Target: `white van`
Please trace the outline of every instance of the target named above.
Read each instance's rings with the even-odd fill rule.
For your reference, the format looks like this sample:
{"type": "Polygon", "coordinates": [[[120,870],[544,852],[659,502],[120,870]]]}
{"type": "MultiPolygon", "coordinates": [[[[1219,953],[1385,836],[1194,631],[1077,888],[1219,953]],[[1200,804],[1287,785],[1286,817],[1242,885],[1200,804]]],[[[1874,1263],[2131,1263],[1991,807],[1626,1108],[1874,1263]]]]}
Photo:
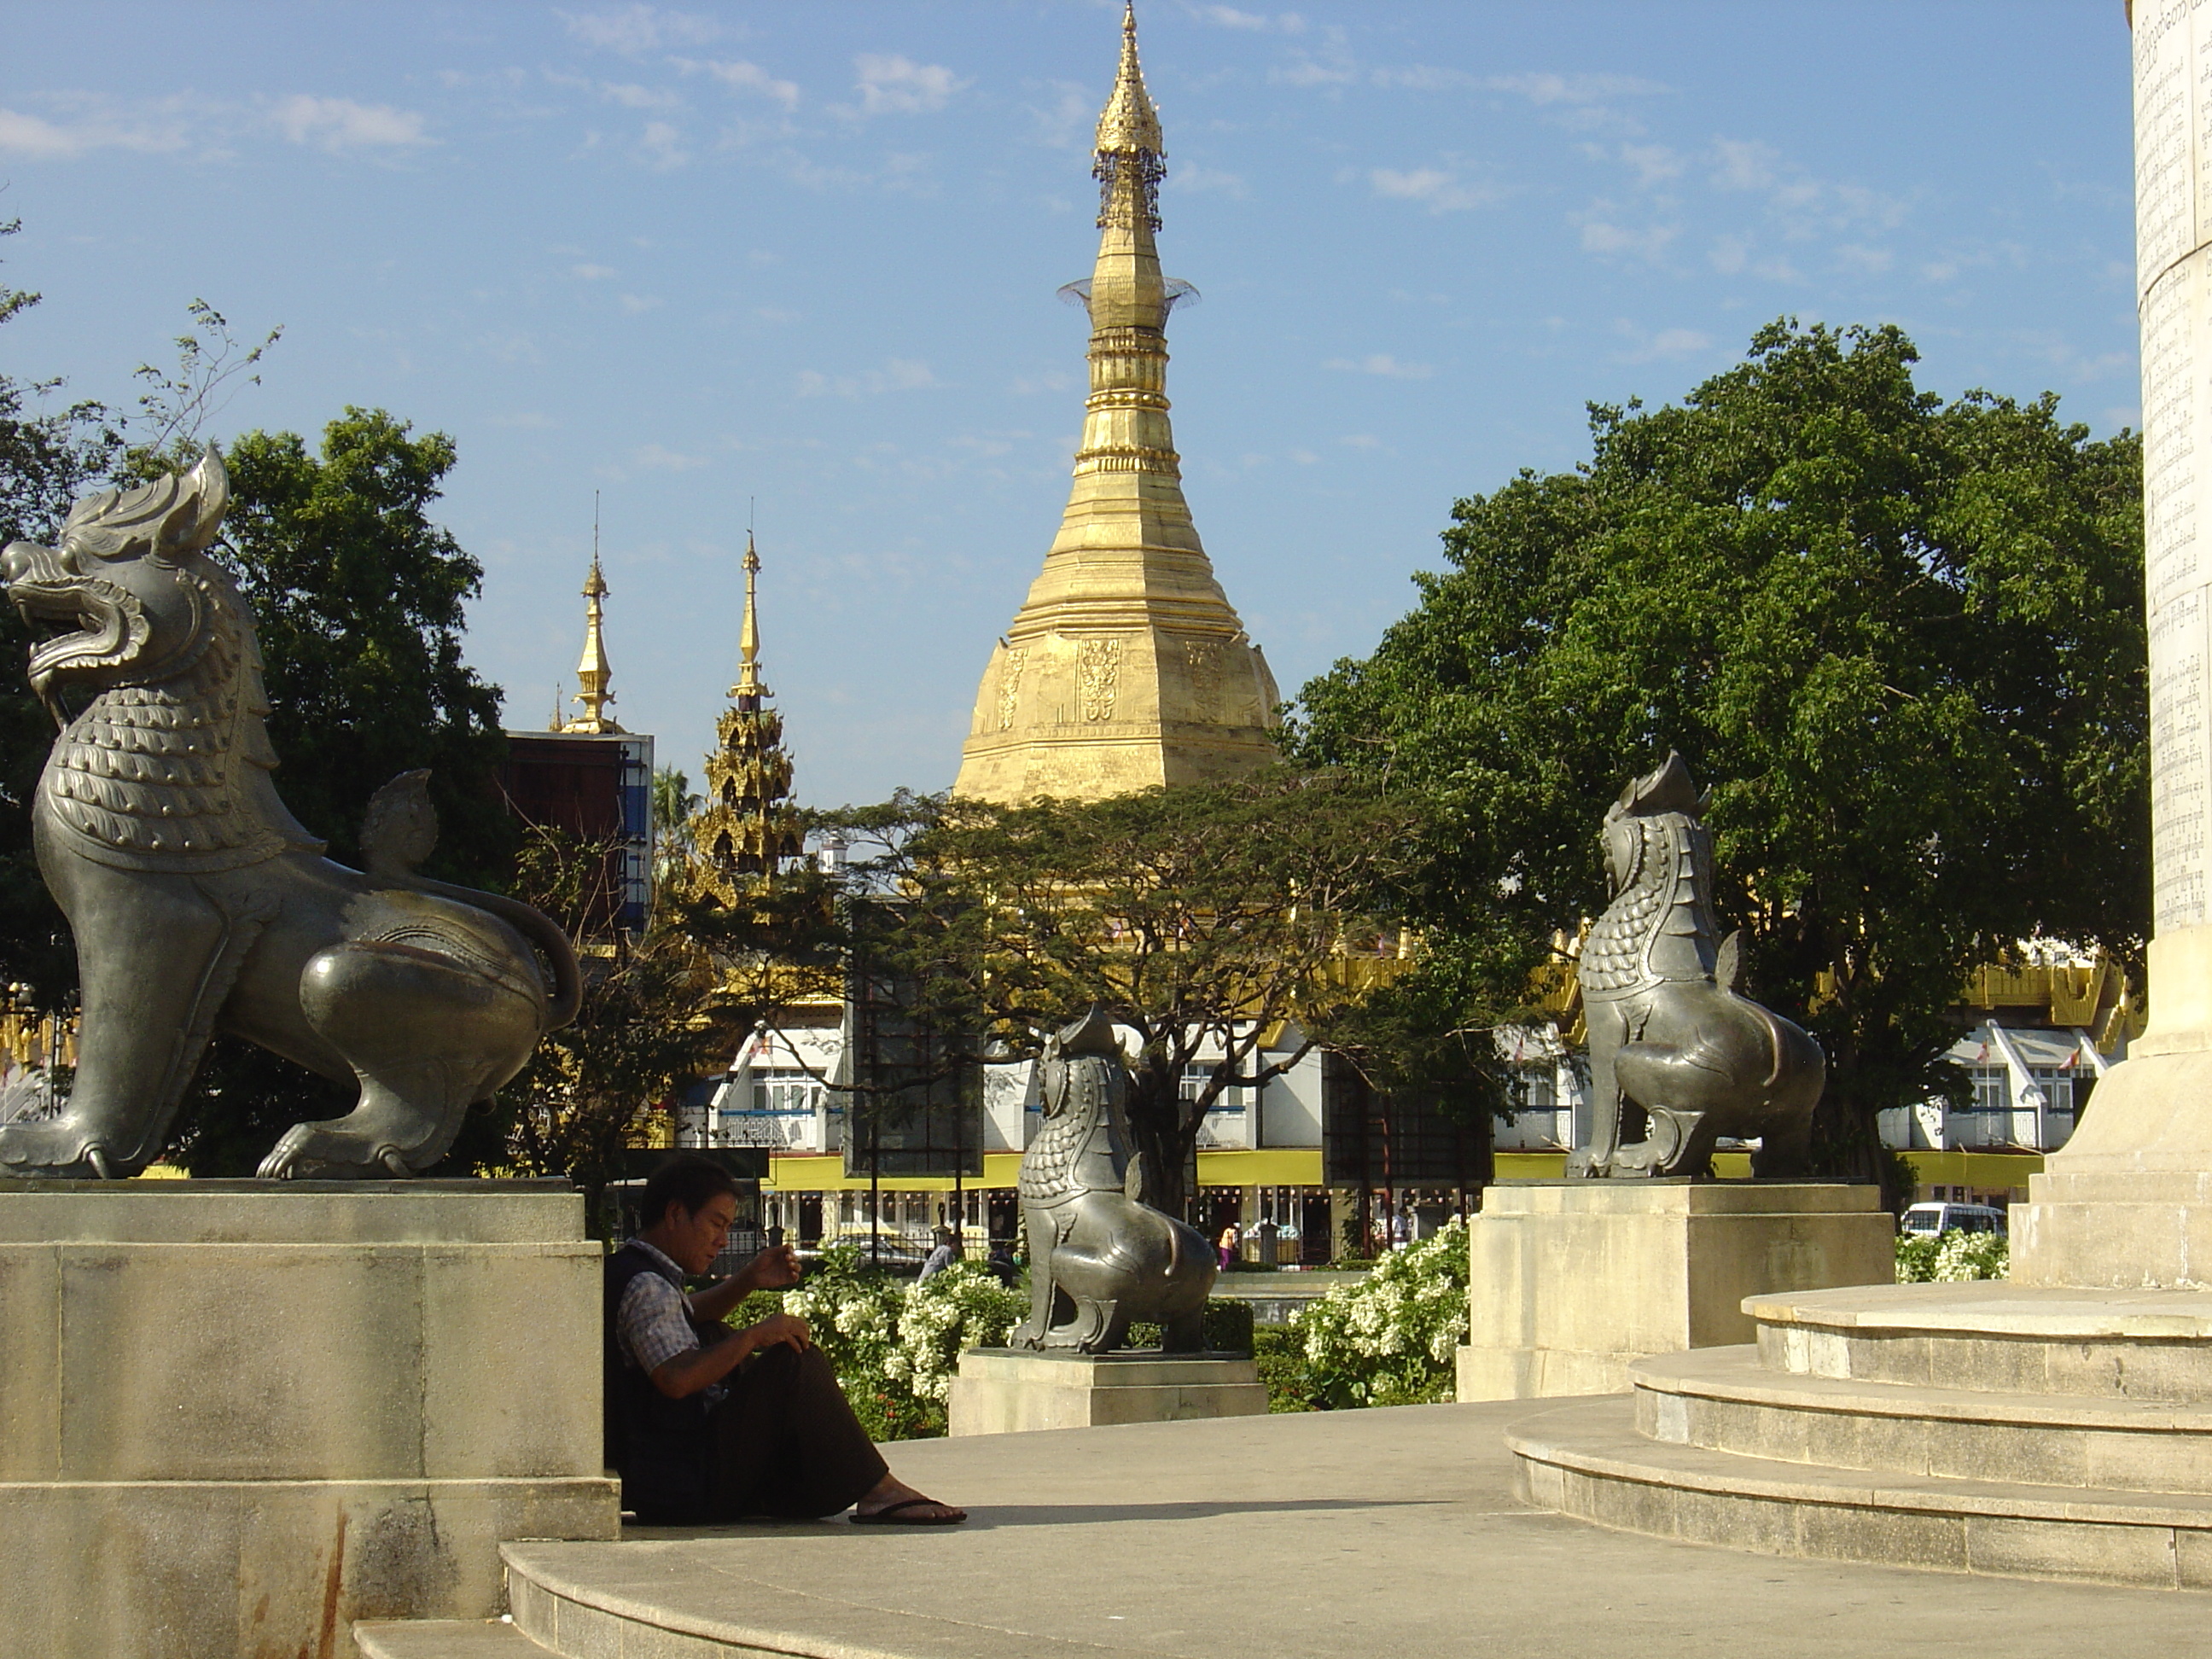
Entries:
{"type": "Polygon", "coordinates": [[[1966,1203],[1930,1201],[1912,1204],[1905,1211],[1899,1227],[1904,1233],[1935,1236],[1953,1230],[2005,1235],[2008,1231],[2008,1212],[1994,1206],[1966,1203]]]}

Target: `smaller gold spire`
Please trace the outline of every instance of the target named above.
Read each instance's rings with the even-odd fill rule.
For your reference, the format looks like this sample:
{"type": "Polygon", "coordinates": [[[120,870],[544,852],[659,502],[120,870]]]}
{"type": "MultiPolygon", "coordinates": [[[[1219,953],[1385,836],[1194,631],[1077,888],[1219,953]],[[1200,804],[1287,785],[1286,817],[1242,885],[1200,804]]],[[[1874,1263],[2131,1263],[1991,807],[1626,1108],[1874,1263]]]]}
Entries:
{"type": "Polygon", "coordinates": [[[745,598],[739,638],[741,662],[738,682],[728,693],[734,699],[753,699],[753,707],[768,690],[760,679],[757,664],[759,641],[757,606],[757,577],[760,566],[752,532],[749,528],[747,547],[742,564],[745,574],[745,598]]]}
{"type": "Polygon", "coordinates": [[[609,688],[611,676],[604,646],[602,600],[609,591],[601,571],[599,550],[598,497],[595,491],[594,541],[592,559],[582,592],[587,600],[586,639],[577,670],[580,690],[573,701],[583,708],[584,714],[564,721],[559,728],[565,732],[594,734],[619,733],[623,728],[605,710],[615,699],[609,688]]]}
{"type": "Polygon", "coordinates": [[[737,683],[730,689],[731,705],[717,721],[718,748],[706,757],[707,804],[692,823],[702,879],[726,903],[738,903],[745,892],[771,877],[804,850],[799,817],[790,798],[794,768],[782,745],[782,716],[769,703],[770,692],[760,676],[757,580],[760,562],[750,528],[744,560],[746,598],[739,639],[741,662],[737,683]]]}

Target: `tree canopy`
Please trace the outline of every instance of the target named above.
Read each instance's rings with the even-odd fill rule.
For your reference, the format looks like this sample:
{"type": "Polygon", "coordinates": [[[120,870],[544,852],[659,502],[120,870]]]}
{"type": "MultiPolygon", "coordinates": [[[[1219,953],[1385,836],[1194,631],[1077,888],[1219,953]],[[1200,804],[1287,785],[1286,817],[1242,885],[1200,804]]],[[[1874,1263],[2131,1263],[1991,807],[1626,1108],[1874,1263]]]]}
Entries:
{"type": "Polygon", "coordinates": [[[1942,1055],[1958,1033],[1944,1019],[1969,969],[2039,931],[2135,957],[2148,927],[2148,767],[2139,437],[2061,423],[2053,396],[2026,403],[1978,392],[1948,403],[1914,385],[1914,346],[1897,328],[1801,328],[1786,319],[1759,330],[1743,363],[1705,382],[1674,408],[1591,407],[1592,459],[1569,473],[1522,472],[1494,493],[1460,501],[1443,538],[1448,569],[1417,578],[1420,601],[1364,660],[1345,660],[1304,687],[1289,742],[1300,758],[1436,788],[1448,815],[1431,884],[1419,896],[1438,970],[1468,1003],[1510,1009],[1552,939],[1606,902],[1595,838],[1606,803],[1675,747],[1710,786],[1724,925],[1743,925],[1755,947],[1753,994],[1816,1032],[1831,1065],[1816,1133],[1827,1169],[1864,1177],[1886,1176],[1874,1114],[1959,1086],[1942,1055]]]}
{"type": "Polygon", "coordinates": [[[1099,1003],[1138,1039],[1127,1119],[1149,1202],[1179,1213],[1187,1198],[1185,1172],[1204,1116],[1230,1089],[1263,1086],[1374,1000],[1400,973],[1395,904],[1425,850],[1427,825],[1422,796],[1373,777],[1280,767],[1224,783],[1151,790],[1090,803],[1047,799],[1012,807],[974,800],[908,798],[840,821],[849,840],[881,849],[854,865],[855,877],[884,892],[890,922],[849,940],[871,966],[917,988],[918,1014],[942,1030],[965,1019],[995,1058],[1036,1055],[1047,1036],[1099,1003]],[[1296,1035],[1263,1060],[1261,1042],[1288,1030],[1296,1035]]]}

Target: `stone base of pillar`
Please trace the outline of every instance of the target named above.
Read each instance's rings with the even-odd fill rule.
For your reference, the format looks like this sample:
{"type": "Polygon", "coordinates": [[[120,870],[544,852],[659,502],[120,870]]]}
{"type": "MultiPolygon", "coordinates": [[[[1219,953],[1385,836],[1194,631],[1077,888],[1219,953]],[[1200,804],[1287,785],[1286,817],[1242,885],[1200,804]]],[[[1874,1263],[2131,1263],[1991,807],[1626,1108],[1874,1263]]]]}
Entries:
{"type": "Polygon", "coordinates": [[[1626,1391],[1631,1362],[1644,1356],[1753,1341],[1755,1326],[1741,1305],[1747,1296],[1894,1281],[1894,1224],[1875,1187],[1815,1182],[1565,1181],[1499,1183],[1485,1189],[1482,1212],[1470,1221],[1470,1341],[1458,1351],[1457,1398],[1465,1401],[1626,1391]]]}
{"type": "Polygon", "coordinates": [[[2212,926],[2172,930],[2149,943],[2148,975],[2154,992],[2150,1027],[2130,1046],[2130,1057],[2100,1079],[2073,1136],[2029,1182],[2029,1201],[2011,1206],[2011,1280],[2025,1286],[2190,1290],[2212,1285],[2212,926]]]}
{"type": "Polygon", "coordinates": [[[337,1652],[355,1618],[495,1618],[503,1605],[499,1543],[520,1537],[614,1538],[619,1531],[617,1487],[604,1475],[599,1394],[602,1251],[583,1236],[580,1200],[562,1182],[138,1182],[0,1183],[0,1652],[106,1659],[163,1659],[179,1654],[337,1652]]]}
{"type": "Polygon", "coordinates": [[[1224,1356],[1166,1356],[1141,1351],[1094,1356],[1063,1352],[985,1349],[963,1353],[948,1398],[948,1431],[953,1437],[1267,1413],[1268,1399],[1252,1358],[1224,1356]]]}

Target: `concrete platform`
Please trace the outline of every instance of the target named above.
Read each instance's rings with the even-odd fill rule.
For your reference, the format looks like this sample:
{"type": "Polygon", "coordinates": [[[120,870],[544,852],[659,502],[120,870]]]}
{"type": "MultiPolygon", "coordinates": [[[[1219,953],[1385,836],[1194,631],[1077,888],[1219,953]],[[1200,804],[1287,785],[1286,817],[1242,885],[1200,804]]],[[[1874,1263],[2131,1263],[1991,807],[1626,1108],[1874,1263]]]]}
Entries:
{"type": "Polygon", "coordinates": [[[475,1626],[365,1635],[377,1659],[597,1659],[770,1652],[821,1659],[1096,1659],[1121,1654],[1193,1659],[1338,1659],[1352,1653],[1435,1659],[1494,1652],[1534,1659],[1893,1659],[1901,1650],[2002,1653],[2013,1659],[2201,1650],[2212,1603],[2201,1596],[1765,1557],[1593,1528],[1516,1499],[1507,1426],[1585,1407],[1513,1401],[1086,1429],[910,1443],[890,1449],[900,1475],[973,1511],[965,1528],[876,1531],[839,1522],[683,1534],[635,1531],[621,1544],[511,1544],[506,1547],[519,1630],[475,1626]]]}
{"type": "Polygon", "coordinates": [[[963,1353],[948,1397],[948,1433],[954,1437],[1266,1414],[1268,1395],[1251,1358],[1227,1355],[1169,1355],[1139,1351],[1091,1355],[1070,1352],[977,1349],[963,1353]]]}

